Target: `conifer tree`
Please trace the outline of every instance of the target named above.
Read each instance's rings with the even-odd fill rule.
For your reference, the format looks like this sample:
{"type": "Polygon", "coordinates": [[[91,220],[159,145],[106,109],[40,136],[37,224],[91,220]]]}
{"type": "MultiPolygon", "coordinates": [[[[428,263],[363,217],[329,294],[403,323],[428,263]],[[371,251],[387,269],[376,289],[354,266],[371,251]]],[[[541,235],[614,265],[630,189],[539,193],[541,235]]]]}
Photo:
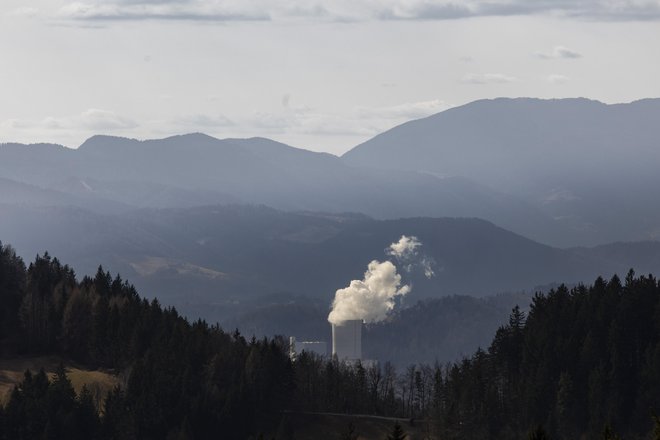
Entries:
{"type": "Polygon", "coordinates": [[[538,427],[531,431],[528,435],[528,440],[549,440],[549,437],[546,432],[542,426],[538,426],[538,427]]]}
{"type": "Polygon", "coordinates": [[[390,434],[387,436],[387,440],[404,440],[407,438],[407,434],[406,434],[401,426],[398,422],[395,422],[395,423],[390,434]]]}
{"type": "Polygon", "coordinates": [[[341,434],[340,439],[341,440],[357,440],[359,436],[355,427],[354,422],[350,421],[347,426],[345,432],[341,434]]]}
{"type": "Polygon", "coordinates": [[[602,440],[621,440],[620,436],[614,432],[610,425],[608,425],[610,424],[606,425],[603,431],[601,436],[602,440]]]}

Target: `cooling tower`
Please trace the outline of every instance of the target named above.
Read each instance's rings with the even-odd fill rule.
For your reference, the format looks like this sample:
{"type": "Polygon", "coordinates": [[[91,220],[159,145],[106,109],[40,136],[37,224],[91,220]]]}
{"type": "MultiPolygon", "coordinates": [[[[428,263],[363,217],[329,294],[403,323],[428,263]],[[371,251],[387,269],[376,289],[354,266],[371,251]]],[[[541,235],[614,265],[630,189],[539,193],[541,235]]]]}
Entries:
{"type": "Polygon", "coordinates": [[[338,325],[333,323],[332,328],[332,354],[340,360],[361,360],[362,358],[362,320],[348,320],[338,325]]]}

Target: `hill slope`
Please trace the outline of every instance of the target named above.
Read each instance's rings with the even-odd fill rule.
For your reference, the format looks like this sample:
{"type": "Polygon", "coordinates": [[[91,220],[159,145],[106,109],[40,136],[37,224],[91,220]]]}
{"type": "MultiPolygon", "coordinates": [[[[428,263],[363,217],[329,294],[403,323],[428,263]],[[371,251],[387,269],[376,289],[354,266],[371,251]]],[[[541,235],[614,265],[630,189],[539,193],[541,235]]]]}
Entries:
{"type": "MultiPolygon", "coordinates": [[[[178,208],[223,203],[265,204],[279,209],[339,212],[359,212],[379,218],[394,218],[416,216],[459,216],[483,218],[525,235],[546,242],[555,242],[566,233],[560,224],[527,203],[465,178],[441,178],[424,173],[408,172],[392,172],[348,165],[335,156],[303,150],[262,138],[220,140],[199,133],[156,140],[143,141],[95,135],[76,150],[54,145],[0,145],[0,177],[44,188],[53,189],[79,198],[118,202],[138,208],[178,208]]],[[[89,208],[89,204],[76,203],[76,206],[89,208]]],[[[59,205],[56,199],[47,205],[59,205]]]]}
{"type": "MultiPolygon", "coordinates": [[[[385,248],[404,234],[418,236],[437,276],[427,279],[419,269],[404,275],[405,281],[414,284],[412,298],[435,297],[457,294],[486,295],[504,291],[527,290],[559,280],[578,283],[601,274],[625,273],[633,264],[640,273],[653,270],[652,264],[644,265],[636,253],[620,251],[625,245],[600,248],[563,250],[543,245],[478,219],[424,218],[377,220],[362,216],[313,213],[289,213],[268,208],[236,205],[175,209],[146,209],[118,215],[101,215],[75,208],[47,208],[0,205],[0,236],[4,242],[13,243],[20,253],[28,258],[47,250],[70,262],[79,274],[96,273],[96,261],[102,261],[105,268],[129,278],[148,296],[156,296],[190,314],[218,321],[223,313],[235,314],[239,306],[249,299],[279,293],[310,296],[329,303],[336,289],[347,286],[352,279],[360,279],[372,259],[386,259],[385,248]]],[[[656,261],[660,252],[660,244],[650,242],[644,251],[648,262],[656,261]]]]}
{"type": "Polygon", "coordinates": [[[656,189],[660,184],[657,170],[660,165],[660,99],[649,99],[626,104],[609,105],[584,99],[539,100],[522,98],[478,101],[396,127],[354,148],[342,157],[350,165],[383,169],[425,172],[445,176],[461,176],[492,187],[498,191],[520,197],[572,230],[575,235],[564,243],[594,244],[618,240],[637,240],[657,237],[660,233],[660,206],[656,189]]]}

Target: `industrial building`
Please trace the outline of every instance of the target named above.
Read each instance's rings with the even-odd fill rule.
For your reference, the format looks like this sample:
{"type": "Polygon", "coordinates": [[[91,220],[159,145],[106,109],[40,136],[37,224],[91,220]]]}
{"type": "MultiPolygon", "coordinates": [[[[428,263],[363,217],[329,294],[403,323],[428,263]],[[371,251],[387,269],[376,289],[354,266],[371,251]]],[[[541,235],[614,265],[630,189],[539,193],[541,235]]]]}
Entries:
{"type": "Polygon", "coordinates": [[[297,355],[298,355],[304,351],[308,353],[313,353],[320,356],[324,357],[328,355],[327,347],[327,343],[324,341],[297,341],[295,337],[291,336],[289,340],[290,344],[290,355],[291,359],[295,359],[297,355]]]}
{"type": "Polygon", "coordinates": [[[338,324],[332,324],[332,355],[342,361],[355,361],[362,360],[362,332],[363,320],[348,320],[338,324]]]}

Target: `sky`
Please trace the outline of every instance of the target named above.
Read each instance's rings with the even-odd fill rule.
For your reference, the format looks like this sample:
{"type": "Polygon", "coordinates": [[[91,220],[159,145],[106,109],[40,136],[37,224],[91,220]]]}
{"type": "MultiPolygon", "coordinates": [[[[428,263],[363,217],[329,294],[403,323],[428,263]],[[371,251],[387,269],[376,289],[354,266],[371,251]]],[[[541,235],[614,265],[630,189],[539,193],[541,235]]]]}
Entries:
{"type": "Polygon", "coordinates": [[[75,148],[95,133],[146,139],[200,131],[218,137],[268,137],[297,147],[339,154],[391,127],[479,99],[502,97],[586,97],[608,103],[628,102],[660,95],[660,0],[455,0],[338,0],[332,1],[274,0],[2,0],[0,7],[0,142],[53,142],[75,148]]]}

